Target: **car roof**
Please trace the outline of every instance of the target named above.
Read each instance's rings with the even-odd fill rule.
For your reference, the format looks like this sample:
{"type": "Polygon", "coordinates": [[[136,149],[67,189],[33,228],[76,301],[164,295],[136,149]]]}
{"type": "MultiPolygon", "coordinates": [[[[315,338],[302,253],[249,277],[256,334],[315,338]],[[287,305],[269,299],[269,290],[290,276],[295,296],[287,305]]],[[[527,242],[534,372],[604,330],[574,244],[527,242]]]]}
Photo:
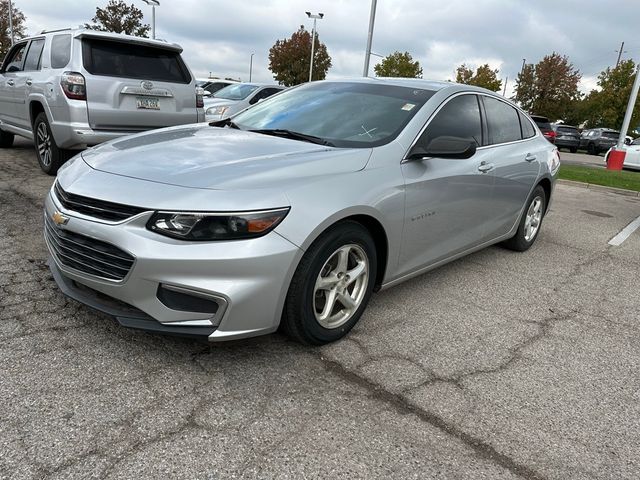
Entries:
{"type": "Polygon", "coordinates": [[[150,45],[164,49],[176,51],[181,53],[183,50],[179,44],[166,42],[166,41],[135,36],[117,33],[94,30],[83,27],[78,28],[71,28],[47,31],[46,29],[36,35],[31,36],[21,40],[24,41],[50,34],[56,34],[69,33],[77,38],[84,37],[100,38],[146,45],[150,45]]]}

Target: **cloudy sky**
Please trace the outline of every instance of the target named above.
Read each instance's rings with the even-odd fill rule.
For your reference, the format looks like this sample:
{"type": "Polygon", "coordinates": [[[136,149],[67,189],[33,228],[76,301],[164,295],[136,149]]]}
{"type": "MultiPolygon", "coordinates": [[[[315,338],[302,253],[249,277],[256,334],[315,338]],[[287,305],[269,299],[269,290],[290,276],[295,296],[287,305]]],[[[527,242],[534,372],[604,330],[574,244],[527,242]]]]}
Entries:
{"type": "MultiPolygon", "coordinates": [[[[625,41],[623,58],[640,58],[640,40],[637,36],[638,0],[554,0],[378,0],[373,46],[373,52],[385,55],[397,50],[408,51],[422,64],[424,78],[443,80],[454,78],[455,68],[463,62],[472,66],[487,63],[500,70],[500,77],[509,79],[507,90],[509,96],[523,60],[534,63],[553,50],[566,55],[583,74],[582,88],[585,92],[594,87],[598,73],[615,62],[621,41],[625,41]]],[[[326,17],[318,22],[319,39],[326,44],[333,61],[329,79],[362,75],[371,0],[160,0],[161,6],[156,8],[156,37],[182,44],[185,59],[197,76],[228,76],[248,80],[250,55],[254,52],[253,81],[274,82],[268,67],[268,50],[276,40],[288,37],[302,24],[310,31],[312,23],[305,15],[305,11],[322,12],[326,17]]],[[[83,24],[93,18],[96,6],[105,6],[108,0],[13,0],[14,5],[26,13],[28,33],[83,24]]],[[[151,8],[141,0],[127,0],[145,12],[145,22],[151,23],[151,8]]],[[[381,59],[372,56],[372,66],[381,59]]]]}

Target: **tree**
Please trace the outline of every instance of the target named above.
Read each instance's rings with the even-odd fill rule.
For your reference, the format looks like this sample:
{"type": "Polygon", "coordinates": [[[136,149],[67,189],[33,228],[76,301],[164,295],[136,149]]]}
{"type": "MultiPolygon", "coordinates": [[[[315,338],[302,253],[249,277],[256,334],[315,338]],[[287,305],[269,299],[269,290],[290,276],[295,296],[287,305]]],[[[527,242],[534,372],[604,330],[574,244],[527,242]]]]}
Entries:
{"type": "Polygon", "coordinates": [[[545,57],[535,65],[526,65],[522,72],[518,76],[516,80],[516,93],[515,97],[520,103],[522,107],[532,113],[547,116],[553,121],[560,119],[564,120],[575,112],[576,103],[581,99],[581,94],[578,89],[578,83],[581,78],[580,72],[569,61],[567,57],[554,52],[545,57]]]}
{"type": "MultiPolygon", "coordinates": [[[[0,58],[3,58],[8,52],[11,46],[11,35],[9,27],[9,4],[8,0],[0,0],[0,58]]],[[[12,4],[12,16],[14,39],[17,40],[25,37],[25,28],[24,24],[26,19],[23,13],[12,4]]]]}
{"type": "MultiPolygon", "coordinates": [[[[269,51],[269,67],[275,79],[280,85],[291,86],[309,81],[309,70],[311,58],[311,34],[301,25],[299,30],[293,33],[289,39],[277,40],[269,51]]],[[[332,63],[325,44],[319,41],[317,33],[315,37],[312,80],[324,80],[332,63]]]]}
{"type": "Polygon", "coordinates": [[[110,0],[105,8],[96,7],[96,15],[92,18],[93,25],[85,24],[85,27],[90,29],[138,36],[147,38],[150,27],[148,24],[142,24],[143,12],[132,4],[129,7],[124,0],[110,0]]]}
{"type": "Polygon", "coordinates": [[[481,87],[494,91],[500,91],[502,87],[502,81],[498,79],[499,69],[492,70],[488,64],[486,64],[479,66],[474,74],[472,69],[463,64],[457,68],[456,75],[456,82],[459,83],[481,87]]]}
{"type": "MultiPolygon", "coordinates": [[[[591,91],[584,100],[581,108],[584,119],[589,127],[607,127],[617,129],[621,128],[635,76],[636,64],[631,60],[626,60],[619,63],[617,67],[604,69],[598,77],[598,85],[601,89],[591,91]]],[[[630,127],[635,128],[640,124],[640,100],[635,105],[630,127]]]]}
{"type": "Polygon", "coordinates": [[[419,61],[413,61],[412,55],[407,52],[402,53],[397,51],[386,57],[378,64],[373,67],[377,77],[383,77],[422,78],[422,74],[423,70],[420,66],[419,61]]]}

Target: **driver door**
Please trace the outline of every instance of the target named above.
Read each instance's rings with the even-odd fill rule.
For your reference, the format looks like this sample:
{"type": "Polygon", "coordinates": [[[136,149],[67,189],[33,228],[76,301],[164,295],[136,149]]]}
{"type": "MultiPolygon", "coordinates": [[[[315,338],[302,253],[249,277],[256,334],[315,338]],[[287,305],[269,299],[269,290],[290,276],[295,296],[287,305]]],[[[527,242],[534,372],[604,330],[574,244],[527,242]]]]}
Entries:
{"type": "Polygon", "coordinates": [[[16,72],[22,71],[26,54],[27,41],[15,45],[9,53],[3,65],[0,77],[0,120],[4,123],[15,125],[16,123],[17,108],[15,95],[16,77],[16,72]]]}
{"type": "MultiPolygon", "coordinates": [[[[495,214],[491,208],[495,177],[489,173],[492,168],[489,150],[480,149],[470,158],[464,159],[426,158],[419,160],[405,160],[401,167],[405,182],[405,209],[404,228],[399,267],[404,274],[432,265],[487,241],[487,226],[495,214]]],[[[432,118],[415,144],[426,149],[431,141],[442,136],[458,137],[474,141],[478,147],[482,146],[483,130],[478,95],[465,93],[450,98],[432,118]]]]}

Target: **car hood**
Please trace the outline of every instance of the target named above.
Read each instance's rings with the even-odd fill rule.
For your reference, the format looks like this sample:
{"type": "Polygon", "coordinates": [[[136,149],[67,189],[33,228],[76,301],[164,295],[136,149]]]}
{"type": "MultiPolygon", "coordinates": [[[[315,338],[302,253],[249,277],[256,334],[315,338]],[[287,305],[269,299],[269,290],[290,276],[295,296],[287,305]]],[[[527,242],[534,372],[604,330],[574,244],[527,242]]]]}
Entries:
{"type": "Polygon", "coordinates": [[[357,171],[365,167],[371,154],[371,149],[340,149],[234,129],[211,127],[205,123],[164,129],[130,136],[103,144],[83,152],[81,157],[93,169],[112,174],[160,183],[192,188],[221,189],[240,189],[282,187],[288,182],[316,176],[332,175],[357,171]]]}

